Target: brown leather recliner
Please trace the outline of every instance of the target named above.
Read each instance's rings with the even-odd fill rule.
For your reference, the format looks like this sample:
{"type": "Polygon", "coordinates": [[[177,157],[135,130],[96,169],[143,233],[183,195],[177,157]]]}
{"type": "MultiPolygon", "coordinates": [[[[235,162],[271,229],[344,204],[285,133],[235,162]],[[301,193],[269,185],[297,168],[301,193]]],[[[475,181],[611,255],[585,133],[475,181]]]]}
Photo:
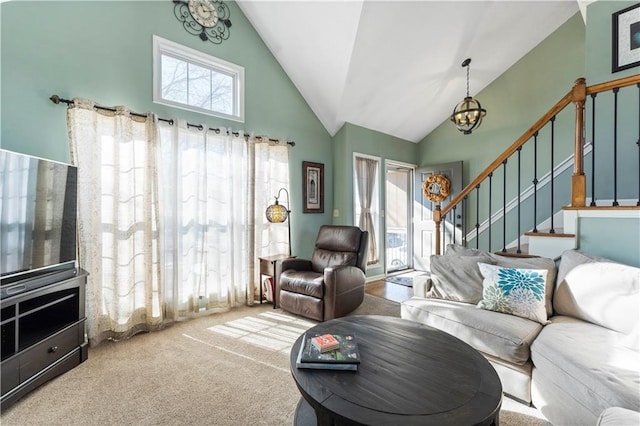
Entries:
{"type": "Polygon", "coordinates": [[[355,226],[342,226],[324,225],[320,228],[311,260],[295,258],[282,261],[282,270],[276,291],[276,299],[282,309],[306,317],[322,321],[344,316],[358,307],[364,300],[368,241],[368,233],[355,226]]]}

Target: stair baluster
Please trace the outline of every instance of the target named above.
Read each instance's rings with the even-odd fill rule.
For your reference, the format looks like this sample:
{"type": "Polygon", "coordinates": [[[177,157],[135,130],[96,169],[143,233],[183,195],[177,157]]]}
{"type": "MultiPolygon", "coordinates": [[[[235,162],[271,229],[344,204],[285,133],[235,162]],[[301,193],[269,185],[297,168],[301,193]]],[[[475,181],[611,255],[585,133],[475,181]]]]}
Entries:
{"type": "Polygon", "coordinates": [[[613,166],[614,198],[612,206],[619,206],[617,195],[617,180],[618,176],[617,169],[617,155],[618,133],[618,96],[619,88],[613,88],[614,98],[614,109],[613,150],[613,158],[614,162],[613,166]]]}
{"type": "Polygon", "coordinates": [[[492,214],[492,182],[493,172],[488,175],[489,180],[488,187],[488,219],[489,217],[488,224],[488,246],[490,252],[492,249],[492,235],[491,230],[492,222],[491,218],[492,214]]]}
{"type": "Polygon", "coordinates": [[[476,184],[476,222],[475,226],[476,230],[476,239],[475,237],[476,243],[476,249],[480,248],[479,247],[479,230],[480,226],[479,219],[479,194],[480,184],[476,184]]]}
{"type": "Polygon", "coordinates": [[[452,232],[453,233],[452,238],[452,242],[455,246],[456,242],[456,222],[457,218],[456,213],[457,206],[454,206],[452,210],[453,217],[453,221],[452,232]]]}
{"type": "Polygon", "coordinates": [[[468,197],[469,196],[465,195],[462,200],[462,219],[461,217],[463,231],[462,232],[462,245],[466,247],[467,245],[467,226],[466,217],[467,205],[468,197]]]}
{"type": "Polygon", "coordinates": [[[448,212],[442,216],[442,224],[443,222],[442,231],[441,229],[442,235],[443,247],[446,247],[447,245],[447,241],[446,236],[447,238],[447,233],[446,231],[447,227],[446,225],[448,212]]]}
{"type": "Polygon", "coordinates": [[[507,159],[504,159],[502,163],[503,167],[503,215],[502,219],[503,223],[503,240],[502,253],[506,252],[506,221],[507,217],[506,212],[506,203],[507,205],[506,196],[506,182],[507,170],[506,172],[507,159]]]}
{"type": "Polygon", "coordinates": [[[518,254],[522,253],[521,248],[521,186],[521,153],[522,147],[517,148],[517,175],[518,173],[517,180],[517,252],[518,254]]]}
{"type": "Polygon", "coordinates": [[[538,232],[537,225],[537,186],[539,182],[537,178],[537,172],[538,168],[537,166],[538,162],[537,157],[537,141],[539,132],[537,130],[534,134],[534,178],[532,182],[534,186],[533,199],[533,227],[532,232],[536,233],[538,232]]]}
{"type": "Polygon", "coordinates": [[[596,176],[595,169],[595,131],[596,126],[595,113],[595,101],[598,93],[593,93],[590,95],[592,102],[592,106],[591,111],[592,115],[591,122],[592,126],[591,139],[592,152],[591,153],[591,193],[592,201],[590,202],[590,206],[594,207],[596,206],[595,181],[596,176]]]}
{"type": "Polygon", "coordinates": [[[549,232],[551,234],[555,233],[554,224],[554,212],[555,214],[554,205],[554,169],[555,165],[554,160],[554,150],[555,128],[555,123],[556,117],[555,115],[550,119],[551,125],[551,135],[550,158],[550,216],[551,228],[549,232]]]}

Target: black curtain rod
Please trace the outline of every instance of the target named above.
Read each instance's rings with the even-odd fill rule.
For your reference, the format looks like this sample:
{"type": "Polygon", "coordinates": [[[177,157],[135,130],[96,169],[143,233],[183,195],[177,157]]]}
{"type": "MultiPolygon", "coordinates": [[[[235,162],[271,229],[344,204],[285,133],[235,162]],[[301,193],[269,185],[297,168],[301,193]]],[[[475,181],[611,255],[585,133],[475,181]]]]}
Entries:
{"type": "MultiPolygon", "coordinates": [[[[73,105],[74,101],[62,98],[57,95],[52,95],[49,99],[55,104],[63,103],[69,105],[73,105]]],[[[109,107],[98,105],[94,105],[94,109],[100,109],[113,112],[117,112],[116,108],[109,107]]],[[[199,124],[195,124],[187,123],[187,126],[190,127],[198,128],[199,130],[203,130],[203,125],[199,124]]],[[[159,121],[163,121],[171,125],[175,124],[173,119],[158,118],[159,121]]],[[[131,115],[139,117],[146,118],[148,115],[134,112],[130,112],[131,115]]],[[[220,133],[221,130],[218,128],[209,128],[207,129],[216,133],[220,133]]],[[[286,143],[291,146],[295,146],[295,141],[287,141],[286,143]]],[[[280,141],[276,139],[269,138],[269,141],[279,143],[280,141]]],[[[240,132],[232,132],[233,135],[237,137],[240,136],[240,132]]],[[[243,136],[248,138],[250,135],[245,133],[243,136]]],[[[262,136],[255,136],[258,138],[262,138],[262,136]]]]}

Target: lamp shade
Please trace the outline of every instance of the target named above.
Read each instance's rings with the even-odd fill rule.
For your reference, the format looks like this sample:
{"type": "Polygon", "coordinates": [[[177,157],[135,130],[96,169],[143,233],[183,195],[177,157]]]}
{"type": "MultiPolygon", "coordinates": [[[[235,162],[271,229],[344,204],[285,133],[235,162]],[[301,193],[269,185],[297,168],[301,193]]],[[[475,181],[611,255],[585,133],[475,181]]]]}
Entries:
{"type": "Polygon", "coordinates": [[[285,222],[288,216],[288,210],[276,200],[275,204],[269,206],[266,210],[265,214],[268,221],[272,223],[281,223],[285,222]]]}

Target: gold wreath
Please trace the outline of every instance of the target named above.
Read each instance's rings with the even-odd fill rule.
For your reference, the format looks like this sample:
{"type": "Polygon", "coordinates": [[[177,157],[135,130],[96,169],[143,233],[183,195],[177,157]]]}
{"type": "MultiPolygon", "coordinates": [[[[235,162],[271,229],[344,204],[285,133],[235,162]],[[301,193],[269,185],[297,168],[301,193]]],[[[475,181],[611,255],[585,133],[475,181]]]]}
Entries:
{"type": "Polygon", "coordinates": [[[432,202],[440,202],[444,200],[449,195],[450,181],[446,176],[442,175],[429,175],[425,180],[422,185],[423,194],[432,202]],[[439,188],[439,192],[434,192],[432,189],[433,186],[437,186],[439,188]]]}

